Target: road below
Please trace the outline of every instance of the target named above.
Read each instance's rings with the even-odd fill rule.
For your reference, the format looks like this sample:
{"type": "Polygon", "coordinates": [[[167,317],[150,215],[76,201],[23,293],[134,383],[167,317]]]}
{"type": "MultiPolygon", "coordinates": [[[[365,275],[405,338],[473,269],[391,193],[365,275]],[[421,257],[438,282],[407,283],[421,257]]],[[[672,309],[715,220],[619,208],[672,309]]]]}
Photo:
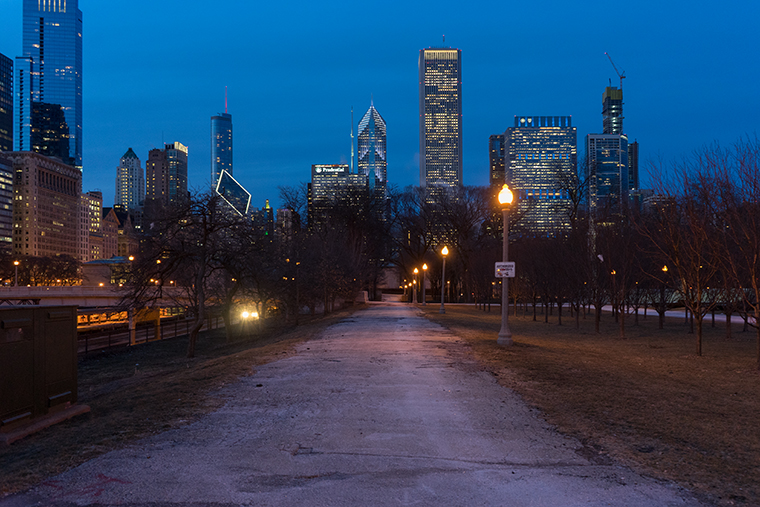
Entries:
{"type": "Polygon", "coordinates": [[[581,443],[556,433],[512,391],[498,385],[491,375],[481,370],[455,335],[417,315],[415,309],[400,305],[372,306],[327,329],[324,334],[299,346],[297,354],[258,368],[254,374],[214,394],[227,400],[225,407],[190,425],[142,440],[123,450],[111,452],[47,481],[33,490],[0,501],[0,507],[90,505],[201,506],[254,505],[258,506],[473,505],[546,506],[666,506],[699,505],[676,486],[641,477],[620,465],[590,461],[581,443]]]}

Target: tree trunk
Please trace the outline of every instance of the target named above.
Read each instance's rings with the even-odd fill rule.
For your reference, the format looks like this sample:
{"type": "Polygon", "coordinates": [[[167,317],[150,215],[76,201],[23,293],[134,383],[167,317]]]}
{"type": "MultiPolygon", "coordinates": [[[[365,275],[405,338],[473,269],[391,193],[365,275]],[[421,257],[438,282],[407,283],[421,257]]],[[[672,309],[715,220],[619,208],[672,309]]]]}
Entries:
{"type": "MultiPolygon", "coordinates": [[[[187,358],[193,358],[195,354],[195,346],[198,335],[203,325],[206,316],[205,307],[204,273],[203,268],[199,268],[196,276],[197,304],[198,310],[196,316],[196,320],[190,332],[189,336],[187,354],[187,358]]],[[[204,257],[202,266],[205,266],[205,255],[204,257]]]]}
{"type": "MultiPolygon", "coordinates": [[[[702,322],[703,320],[701,314],[696,319],[696,354],[700,357],[702,354],[702,322]]],[[[692,327],[694,323],[694,312],[692,312],[692,327]]]]}
{"type": "Polygon", "coordinates": [[[595,307],[595,331],[597,334],[600,333],[600,326],[601,314],[602,310],[601,305],[594,305],[595,307]]]}
{"type": "Polygon", "coordinates": [[[231,310],[229,306],[225,305],[222,309],[222,317],[225,327],[225,338],[227,343],[231,343],[234,338],[232,326],[231,321],[231,310]]]}
{"type": "Polygon", "coordinates": [[[625,305],[621,305],[619,309],[619,322],[620,336],[621,340],[626,338],[625,331],[625,324],[626,310],[625,305]]]}

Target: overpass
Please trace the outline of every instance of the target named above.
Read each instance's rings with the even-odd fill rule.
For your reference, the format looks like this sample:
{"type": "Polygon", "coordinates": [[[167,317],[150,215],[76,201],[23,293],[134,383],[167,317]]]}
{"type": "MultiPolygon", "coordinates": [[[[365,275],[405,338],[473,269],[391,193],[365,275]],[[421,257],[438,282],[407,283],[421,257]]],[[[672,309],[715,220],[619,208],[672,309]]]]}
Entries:
{"type": "MultiPolygon", "coordinates": [[[[122,288],[111,286],[17,286],[0,287],[0,305],[38,305],[43,306],[66,305],[74,305],[82,307],[112,307],[118,305],[125,292],[122,288]]],[[[160,290],[166,306],[177,306],[177,300],[186,300],[183,290],[176,287],[168,287],[164,286],[156,289],[160,290]]]]}

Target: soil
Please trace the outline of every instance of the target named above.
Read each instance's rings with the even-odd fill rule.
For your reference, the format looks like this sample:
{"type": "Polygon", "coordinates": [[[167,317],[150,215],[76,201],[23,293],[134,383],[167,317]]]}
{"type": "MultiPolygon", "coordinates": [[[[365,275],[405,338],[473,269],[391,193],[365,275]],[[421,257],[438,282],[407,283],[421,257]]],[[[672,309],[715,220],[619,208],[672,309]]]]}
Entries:
{"type": "Polygon", "coordinates": [[[224,401],[208,394],[224,385],[254,372],[255,367],[291,353],[295,345],[312,337],[328,326],[348,316],[354,310],[350,309],[335,312],[326,317],[302,318],[302,325],[295,327],[283,327],[270,323],[250,330],[246,336],[238,336],[235,342],[227,343],[223,329],[204,333],[198,339],[195,359],[186,359],[187,337],[143,344],[113,352],[94,355],[81,359],[78,366],[79,403],[91,406],[91,412],[29,436],[5,448],[0,447],[0,497],[27,489],[46,479],[112,450],[122,448],[134,440],[187,424],[220,407],[224,401]]]}
{"type": "Polygon", "coordinates": [[[701,496],[703,500],[719,505],[760,505],[760,375],[757,369],[755,331],[742,332],[741,326],[734,326],[731,340],[725,340],[725,323],[711,327],[709,318],[705,320],[703,356],[695,355],[695,337],[681,319],[668,320],[663,331],[658,329],[657,315],[642,316],[637,326],[629,315],[624,339],[620,338],[619,326],[610,314],[604,314],[600,334],[594,332],[593,315],[580,320],[580,327],[565,313],[561,327],[555,313],[545,324],[543,314],[534,322],[531,314],[508,317],[515,345],[507,348],[495,344],[501,321],[498,304],[488,313],[471,306],[447,306],[445,315],[432,306],[420,307],[426,315],[466,339],[484,370],[491,372],[502,385],[514,389],[560,431],[578,438],[584,445],[589,458],[622,462],[649,476],[675,481],[701,496]]]}

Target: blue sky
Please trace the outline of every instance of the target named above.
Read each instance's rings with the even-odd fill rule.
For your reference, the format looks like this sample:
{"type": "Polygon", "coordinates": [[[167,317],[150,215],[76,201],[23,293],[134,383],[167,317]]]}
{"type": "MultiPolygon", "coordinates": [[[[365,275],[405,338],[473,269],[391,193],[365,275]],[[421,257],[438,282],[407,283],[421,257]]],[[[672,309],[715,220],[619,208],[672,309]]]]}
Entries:
{"type": "MultiPolygon", "coordinates": [[[[253,195],[253,206],[261,207],[267,198],[278,204],[277,186],[309,181],[311,164],[347,162],[350,151],[350,110],[353,105],[356,124],[369,106],[371,97],[388,124],[388,181],[399,186],[419,184],[417,62],[419,49],[442,44],[462,49],[464,160],[464,184],[485,185],[488,181],[488,137],[511,127],[515,115],[572,115],[581,151],[585,134],[601,132],[601,97],[605,86],[619,82],[605,51],[624,72],[624,132],[640,143],[642,169],[650,162],[673,162],[714,141],[727,144],[757,132],[760,104],[756,91],[760,78],[757,31],[760,3],[732,0],[721,2],[577,2],[538,0],[530,2],[319,2],[295,0],[289,2],[138,0],[127,2],[79,0],[83,13],[84,75],[84,190],[102,189],[106,205],[113,202],[115,171],[119,159],[131,146],[144,163],[149,149],[177,140],[189,146],[190,187],[204,188],[210,177],[210,117],[224,110],[224,87],[228,87],[229,112],[234,116],[234,175],[253,195]]],[[[0,52],[12,58],[21,53],[21,0],[0,0],[0,52]]]]}

